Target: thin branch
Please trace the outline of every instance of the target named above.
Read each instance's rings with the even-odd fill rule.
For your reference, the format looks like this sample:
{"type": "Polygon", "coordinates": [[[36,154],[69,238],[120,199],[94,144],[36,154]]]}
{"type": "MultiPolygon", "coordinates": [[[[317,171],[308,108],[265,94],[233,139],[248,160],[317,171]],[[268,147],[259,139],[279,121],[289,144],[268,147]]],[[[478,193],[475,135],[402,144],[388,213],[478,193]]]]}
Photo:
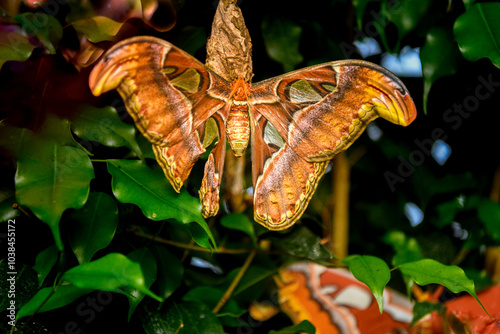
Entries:
{"type": "Polygon", "coordinates": [[[226,291],[212,311],[212,313],[216,314],[220,311],[227,301],[231,296],[243,277],[250,265],[257,251],[255,248],[249,254],[243,265],[240,269],[238,273],[226,291]]]}

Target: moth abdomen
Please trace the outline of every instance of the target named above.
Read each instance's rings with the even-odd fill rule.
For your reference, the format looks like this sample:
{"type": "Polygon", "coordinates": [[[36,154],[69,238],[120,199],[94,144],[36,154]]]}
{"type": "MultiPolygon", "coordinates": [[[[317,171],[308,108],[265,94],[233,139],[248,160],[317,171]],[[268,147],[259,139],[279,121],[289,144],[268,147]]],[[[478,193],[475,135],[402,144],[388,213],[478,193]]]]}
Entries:
{"type": "Polygon", "coordinates": [[[248,145],[250,134],[250,127],[248,113],[248,107],[246,101],[232,101],[234,102],[232,106],[226,123],[226,131],[228,140],[232,150],[236,157],[242,156],[246,149],[248,145]]]}

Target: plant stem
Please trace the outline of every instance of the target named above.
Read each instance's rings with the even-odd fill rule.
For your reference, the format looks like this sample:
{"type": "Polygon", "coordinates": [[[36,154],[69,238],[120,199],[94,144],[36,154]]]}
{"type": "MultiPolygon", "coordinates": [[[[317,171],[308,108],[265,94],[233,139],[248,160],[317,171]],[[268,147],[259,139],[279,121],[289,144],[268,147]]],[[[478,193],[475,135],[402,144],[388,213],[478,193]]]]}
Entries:
{"type": "Polygon", "coordinates": [[[212,313],[216,314],[220,311],[232,294],[240,282],[244,275],[248,269],[258,249],[252,249],[240,270],[226,291],[212,311],[212,313]]]}

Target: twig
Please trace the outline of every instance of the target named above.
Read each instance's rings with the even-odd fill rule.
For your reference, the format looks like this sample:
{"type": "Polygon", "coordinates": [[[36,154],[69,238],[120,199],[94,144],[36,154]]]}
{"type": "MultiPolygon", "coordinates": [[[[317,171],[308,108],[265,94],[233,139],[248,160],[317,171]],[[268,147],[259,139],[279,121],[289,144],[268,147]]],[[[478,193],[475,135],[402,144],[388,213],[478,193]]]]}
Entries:
{"type": "Polygon", "coordinates": [[[248,269],[258,249],[252,249],[240,270],[226,291],[212,311],[212,313],[216,314],[220,311],[232,294],[240,282],[244,275],[248,269]]]}

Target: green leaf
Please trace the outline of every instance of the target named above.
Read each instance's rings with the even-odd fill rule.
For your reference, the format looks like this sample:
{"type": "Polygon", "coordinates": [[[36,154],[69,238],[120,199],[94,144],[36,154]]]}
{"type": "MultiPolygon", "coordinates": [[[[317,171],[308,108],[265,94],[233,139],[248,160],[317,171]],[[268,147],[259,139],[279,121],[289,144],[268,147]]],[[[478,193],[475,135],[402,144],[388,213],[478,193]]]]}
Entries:
{"type": "Polygon", "coordinates": [[[410,328],[413,326],[421,319],[425,316],[435,311],[437,311],[439,314],[444,315],[446,310],[445,306],[443,304],[439,303],[423,302],[419,302],[421,303],[416,303],[413,309],[413,318],[411,324],[410,323],[410,328]]]}
{"type": "Polygon", "coordinates": [[[221,225],[227,228],[241,231],[249,236],[255,241],[255,235],[254,226],[252,222],[246,215],[242,214],[230,214],[223,217],[220,221],[221,225]]]}
{"type": "Polygon", "coordinates": [[[62,285],[57,288],[53,294],[54,287],[49,287],[39,290],[37,294],[17,312],[16,319],[19,319],[23,317],[32,315],[36,312],[39,313],[48,311],[68,305],[80,297],[92,291],[94,289],[81,289],[72,285],[62,285]],[[43,304],[43,307],[39,307],[43,304]]]}
{"type": "Polygon", "coordinates": [[[172,303],[163,306],[160,310],[154,309],[150,306],[146,306],[143,313],[140,318],[142,323],[143,328],[147,334],[160,334],[181,333],[185,333],[182,331],[183,325],[182,313],[176,303],[172,303]]]}
{"type": "Polygon", "coordinates": [[[440,284],[444,286],[454,293],[458,293],[464,291],[468,293],[476,299],[480,305],[484,308],[476,295],[474,282],[466,276],[463,270],[457,266],[448,266],[431,259],[423,259],[418,261],[401,264],[399,267],[400,271],[404,274],[412,277],[417,284],[421,285],[436,284],[440,284]]]}
{"type": "Polygon", "coordinates": [[[37,273],[39,285],[40,288],[42,286],[43,282],[55,264],[58,258],[58,251],[56,245],[52,245],[47,248],[39,253],[36,258],[33,268],[37,273]]]}
{"type": "Polygon", "coordinates": [[[422,48],[420,54],[424,80],[424,90],[423,95],[424,105],[424,112],[427,113],[428,95],[433,84],[439,78],[455,74],[457,70],[458,63],[461,58],[458,47],[453,38],[453,33],[450,29],[446,29],[441,27],[432,27],[427,33],[425,43],[422,48]]]}
{"type": "Polygon", "coordinates": [[[384,236],[384,240],[387,244],[392,245],[395,251],[395,254],[392,260],[392,265],[397,266],[403,263],[412,262],[422,259],[423,257],[418,241],[414,238],[410,238],[405,235],[402,231],[391,231],[384,236]]]}
{"type": "Polygon", "coordinates": [[[320,238],[304,226],[301,226],[283,238],[270,238],[276,246],[280,248],[285,252],[299,258],[307,259],[320,264],[326,264],[330,263],[333,256],[322,244],[320,238]]]}
{"type": "Polygon", "coordinates": [[[41,220],[48,224],[52,231],[57,246],[60,251],[64,248],[60,236],[59,221],[63,212],[69,208],[77,209],[85,204],[89,191],[89,184],[94,175],[93,167],[88,157],[82,150],[67,146],[60,146],[50,141],[33,142],[33,146],[23,152],[23,156],[18,159],[17,170],[15,178],[16,190],[16,196],[20,204],[27,207],[41,220]]]}
{"type": "MultiPolygon", "coordinates": [[[[131,260],[140,264],[144,277],[145,283],[145,287],[149,289],[156,279],[157,271],[157,267],[155,259],[152,253],[146,248],[141,248],[133,251],[126,256],[131,260]]],[[[138,305],[145,296],[146,294],[137,289],[129,289],[126,291],[130,294],[126,297],[129,299],[129,307],[128,320],[129,322],[134,311],[138,305]]]]}
{"type": "MultiPolygon", "coordinates": [[[[261,282],[275,274],[276,270],[253,265],[249,267],[245,273],[245,274],[234,291],[232,295],[237,296],[247,291],[255,297],[256,293],[255,285],[261,282]]],[[[227,275],[228,285],[229,285],[241,269],[240,267],[234,269],[227,275]]]]}
{"type": "Polygon", "coordinates": [[[395,3],[390,0],[384,0],[384,10],[383,11],[391,22],[395,24],[398,30],[398,45],[395,49],[399,49],[400,42],[407,34],[415,29],[421,20],[427,15],[432,4],[432,0],[422,0],[418,1],[408,0],[402,0],[395,3]]]}
{"type": "Polygon", "coordinates": [[[272,330],[268,333],[270,334],[291,334],[300,333],[315,334],[316,330],[314,326],[307,320],[304,320],[298,324],[292,326],[286,327],[280,330],[274,331],[276,330],[272,330]]]}
{"type": "Polygon", "coordinates": [[[497,17],[500,17],[500,3],[491,2],[493,3],[477,3],[470,7],[466,12],[456,19],[454,26],[454,32],[455,38],[459,45],[460,50],[466,59],[470,61],[475,61],[482,58],[489,58],[496,67],[500,68],[500,22],[497,17]]]}
{"type": "Polygon", "coordinates": [[[13,206],[16,202],[15,193],[13,190],[1,187],[0,190],[0,222],[6,222],[20,215],[19,210],[14,209],[13,206]]]}
{"type": "Polygon", "coordinates": [[[109,147],[117,147],[126,146],[136,153],[140,157],[142,157],[142,152],[136,140],[136,130],[134,126],[122,122],[116,111],[113,107],[97,108],[88,106],[79,110],[74,116],[71,127],[77,136],[85,140],[98,142],[109,147]]]}
{"type": "Polygon", "coordinates": [[[482,221],[488,232],[491,237],[496,241],[500,243],[500,205],[488,199],[481,202],[478,208],[478,218],[482,221]]]}
{"type": "MultiPolygon", "coordinates": [[[[224,292],[218,289],[210,287],[203,286],[199,287],[196,287],[188,291],[182,298],[183,301],[188,301],[201,302],[207,305],[211,310],[215,307],[224,294],[224,292]]],[[[241,309],[236,302],[232,299],[228,299],[226,303],[217,315],[218,316],[227,316],[238,317],[247,312],[245,309],[241,309]]]]}
{"type": "Polygon", "coordinates": [[[19,22],[27,33],[31,36],[36,36],[45,48],[52,54],[56,54],[56,48],[63,35],[63,31],[60,23],[55,17],[41,13],[33,13],[29,12],[18,15],[14,19],[19,22]]]}
{"type": "Polygon", "coordinates": [[[194,302],[189,301],[178,305],[178,307],[182,317],[183,329],[183,333],[196,334],[223,334],[224,332],[223,328],[218,319],[204,303],[194,302]]]}
{"type": "Polygon", "coordinates": [[[24,30],[17,26],[11,25],[0,25],[0,69],[6,61],[14,60],[15,61],[24,61],[28,59],[31,55],[35,45],[30,43],[29,38],[24,30]]]}
{"type": "Polygon", "coordinates": [[[383,292],[386,285],[389,281],[391,277],[390,270],[386,263],[379,258],[372,256],[368,256],[352,255],[342,260],[349,268],[354,277],[360,281],[366,284],[373,294],[379,306],[380,314],[383,310],[383,292]]]}
{"type": "Polygon", "coordinates": [[[75,21],[71,23],[75,29],[77,31],[84,34],[91,42],[96,43],[104,41],[113,41],[116,37],[116,35],[122,26],[122,23],[117,22],[107,17],[103,16],[96,16],[87,18],[75,21]]]}
{"type": "Polygon", "coordinates": [[[167,299],[181,284],[184,272],[184,268],[180,259],[173,255],[169,250],[162,246],[156,245],[150,249],[156,260],[158,270],[157,281],[159,291],[158,295],[164,299],[167,299]]]}
{"type": "Polygon", "coordinates": [[[70,245],[80,264],[90,262],[95,253],[99,250],[108,246],[113,239],[118,222],[118,209],[113,198],[105,193],[95,192],[91,192],[86,203],[82,208],[71,213],[72,224],[69,236],[70,245]]]}
{"type": "MultiPolygon", "coordinates": [[[[15,263],[12,269],[12,264],[7,262],[7,258],[0,260],[0,313],[11,307],[18,309],[26,303],[36,294],[38,282],[36,272],[28,266],[20,263],[15,263]],[[12,307],[12,301],[16,303],[12,307]]],[[[7,255],[7,244],[5,244],[5,255],[7,255]]]]}
{"type": "Polygon", "coordinates": [[[294,69],[296,65],[302,62],[303,58],[299,51],[299,43],[302,32],[302,28],[289,19],[269,15],[264,18],[262,25],[262,32],[267,52],[272,59],[282,64],[285,72],[288,72],[294,69]]]}
{"type": "Polygon", "coordinates": [[[121,288],[135,289],[161,302],[162,298],[158,297],[147,288],[145,279],[140,264],[128,259],[125,255],[117,253],[110,253],[100,259],[74,267],[65,272],[62,278],[81,289],[87,289],[120,292],[126,294],[121,288]]]}
{"type": "MultiPolygon", "coordinates": [[[[112,181],[112,188],[115,196],[121,203],[131,203],[140,207],[144,215],[150,219],[156,221],[172,218],[184,224],[195,222],[203,229],[204,233],[209,237],[213,244],[215,244],[213,237],[205,221],[201,215],[201,205],[198,199],[191,196],[184,190],[177,194],[161,172],[149,168],[143,161],[125,160],[109,160],[107,165],[109,173],[113,176],[112,181]]],[[[195,238],[195,242],[201,239],[195,238]]]]}
{"type": "Polygon", "coordinates": [[[355,8],[356,12],[357,22],[358,28],[363,31],[363,28],[362,24],[363,18],[367,4],[371,2],[379,2],[382,0],[353,0],[352,3],[355,8]]]}

